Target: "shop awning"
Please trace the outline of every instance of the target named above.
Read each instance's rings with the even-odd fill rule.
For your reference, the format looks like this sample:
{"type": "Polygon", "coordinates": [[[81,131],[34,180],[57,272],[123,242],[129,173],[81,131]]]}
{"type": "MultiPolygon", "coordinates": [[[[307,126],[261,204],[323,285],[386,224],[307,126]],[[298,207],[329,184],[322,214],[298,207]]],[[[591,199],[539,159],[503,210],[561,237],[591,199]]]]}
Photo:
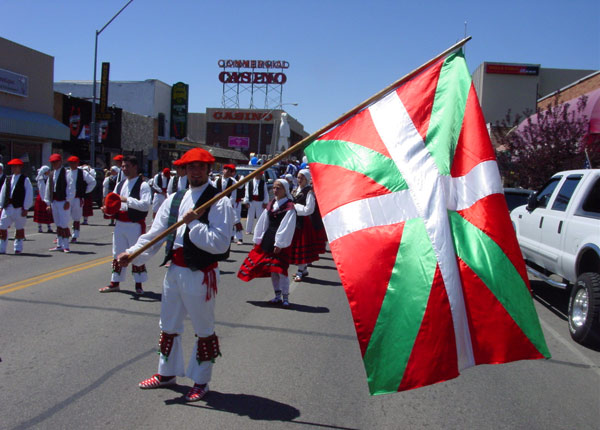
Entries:
{"type": "Polygon", "coordinates": [[[69,127],[65,125],[48,115],[0,106],[0,134],[9,134],[39,138],[53,140],[69,140],[70,132],[69,127]]]}

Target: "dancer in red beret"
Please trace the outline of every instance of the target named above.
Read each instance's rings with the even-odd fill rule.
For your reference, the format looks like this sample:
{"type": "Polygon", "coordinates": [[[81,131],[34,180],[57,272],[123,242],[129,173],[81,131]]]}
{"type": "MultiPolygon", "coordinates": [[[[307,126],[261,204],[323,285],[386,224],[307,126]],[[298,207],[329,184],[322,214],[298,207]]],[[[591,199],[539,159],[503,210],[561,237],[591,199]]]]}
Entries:
{"type": "MultiPolygon", "coordinates": [[[[119,263],[117,257],[126,249],[136,243],[141,234],[145,233],[146,229],[145,219],[151,206],[151,196],[150,187],[142,179],[138,172],[138,161],[135,156],[129,155],[124,157],[122,164],[125,179],[116,185],[114,194],[119,196],[120,204],[117,212],[107,211],[104,205],[102,209],[105,214],[114,214],[116,221],[113,237],[113,264],[110,284],[100,289],[99,292],[106,293],[120,291],[120,283],[126,279],[126,272],[119,263]]],[[[140,295],[144,294],[143,283],[149,278],[144,264],[132,265],[132,273],[134,278],[136,294],[140,295]]]]}
{"type": "Polygon", "coordinates": [[[193,210],[217,195],[219,191],[207,180],[214,158],[209,152],[199,148],[194,148],[184,154],[180,162],[185,165],[190,189],[180,191],[169,196],[159,210],[148,233],[142,235],[136,243],[119,256],[119,263],[123,266],[129,263],[129,256],[163,232],[171,225],[180,220],[184,222],[174,233],[141,253],[133,262],[139,264],[149,260],[161,247],[166,239],[166,254],[165,263],[170,260],[170,265],[164,278],[160,318],[160,354],[157,373],[139,383],[141,389],[152,389],[175,384],[176,376],[187,376],[195,383],[184,398],[191,402],[201,400],[208,391],[214,360],[221,355],[219,342],[215,332],[214,310],[219,278],[218,261],[227,258],[234,215],[228,198],[223,198],[197,215],[193,210]],[[190,319],[197,337],[197,343],[185,370],[181,337],[183,333],[186,314],[190,319]]]}
{"type": "Polygon", "coordinates": [[[75,191],[75,195],[71,205],[70,215],[73,223],[73,230],[71,238],[71,243],[76,242],[79,237],[80,233],[81,217],[82,219],[85,195],[91,192],[94,188],[96,184],[96,180],[86,171],[79,167],[80,159],[76,156],[72,156],[67,159],[70,168],[69,172],[70,180],[74,183],[75,191]]]}
{"type": "Polygon", "coordinates": [[[67,169],[63,167],[62,156],[57,153],[51,155],[49,159],[52,169],[46,186],[46,190],[44,199],[52,213],[54,221],[57,227],[57,235],[56,246],[49,250],[68,253],[70,252],[69,244],[70,236],[69,224],[71,204],[75,196],[75,185],[72,180],[70,175],[67,174],[67,169]]]}
{"type": "Polygon", "coordinates": [[[27,210],[33,205],[33,189],[30,180],[21,173],[24,163],[19,159],[12,159],[7,164],[11,169],[12,175],[8,176],[4,182],[0,190],[0,254],[6,254],[8,235],[8,229],[14,222],[16,231],[14,245],[14,250],[15,254],[20,254],[23,250],[24,230],[26,222],[27,210]]]}

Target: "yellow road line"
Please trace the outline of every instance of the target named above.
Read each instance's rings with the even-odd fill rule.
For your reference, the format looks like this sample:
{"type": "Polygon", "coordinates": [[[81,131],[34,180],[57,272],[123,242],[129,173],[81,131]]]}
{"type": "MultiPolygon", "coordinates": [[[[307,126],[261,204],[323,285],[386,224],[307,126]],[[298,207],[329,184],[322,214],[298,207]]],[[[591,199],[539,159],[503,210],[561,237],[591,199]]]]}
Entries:
{"type": "Polygon", "coordinates": [[[20,281],[0,286],[0,295],[26,288],[30,286],[39,284],[54,279],[84,270],[112,261],[113,257],[109,256],[68,267],[41,275],[36,276],[20,281]]]}

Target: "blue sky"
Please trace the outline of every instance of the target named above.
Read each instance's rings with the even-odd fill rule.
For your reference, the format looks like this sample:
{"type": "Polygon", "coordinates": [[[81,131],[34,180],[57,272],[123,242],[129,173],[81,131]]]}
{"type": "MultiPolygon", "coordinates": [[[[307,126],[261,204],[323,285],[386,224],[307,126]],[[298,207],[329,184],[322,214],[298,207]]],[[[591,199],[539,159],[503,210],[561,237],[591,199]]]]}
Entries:
{"type": "MultiPolygon", "coordinates": [[[[261,59],[286,60],[290,63],[283,91],[283,103],[299,103],[285,108],[311,132],[318,129],[463,38],[467,21],[467,34],[473,38],[466,46],[466,59],[471,72],[483,61],[535,63],[549,68],[600,69],[600,4],[599,0],[478,2],[470,1],[336,1],[332,0],[274,1],[135,0],[100,34],[98,62],[109,61],[112,80],[133,80],[158,79],[170,84],[180,81],[190,84],[190,112],[204,112],[206,107],[221,107],[222,85],[218,79],[218,59],[261,59]]],[[[124,0],[1,0],[0,5],[0,36],[55,57],[55,80],[92,80],[94,35],[128,1],[124,0]]]]}

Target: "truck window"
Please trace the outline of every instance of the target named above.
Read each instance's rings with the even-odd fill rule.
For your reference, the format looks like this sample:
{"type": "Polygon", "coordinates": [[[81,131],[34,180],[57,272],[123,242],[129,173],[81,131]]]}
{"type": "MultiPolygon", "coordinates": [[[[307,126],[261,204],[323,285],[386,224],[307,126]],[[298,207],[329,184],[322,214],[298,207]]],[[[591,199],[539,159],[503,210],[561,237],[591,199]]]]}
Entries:
{"type": "Polygon", "coordinates": [[[595,183],[592,187],[582,206],[583,211],[592,212],[600,215],[600,178],[598,178],[595,183]]]}
{"type": "Polygon", "coordinates": [[[556,198],[552,206],[552,210],[565,211],[572,196],[577,186],[581,180],[582,175],[570,175],[565,181],[560,189],[556,198]]]}
{"type": "Polygon", "coordinates": [[[554,190],[557,186],[562,177],[555,177],[550,180],[537,194],[536,199],[538,201],[537,208],[546,208],[549,200],[554,190]]]}

